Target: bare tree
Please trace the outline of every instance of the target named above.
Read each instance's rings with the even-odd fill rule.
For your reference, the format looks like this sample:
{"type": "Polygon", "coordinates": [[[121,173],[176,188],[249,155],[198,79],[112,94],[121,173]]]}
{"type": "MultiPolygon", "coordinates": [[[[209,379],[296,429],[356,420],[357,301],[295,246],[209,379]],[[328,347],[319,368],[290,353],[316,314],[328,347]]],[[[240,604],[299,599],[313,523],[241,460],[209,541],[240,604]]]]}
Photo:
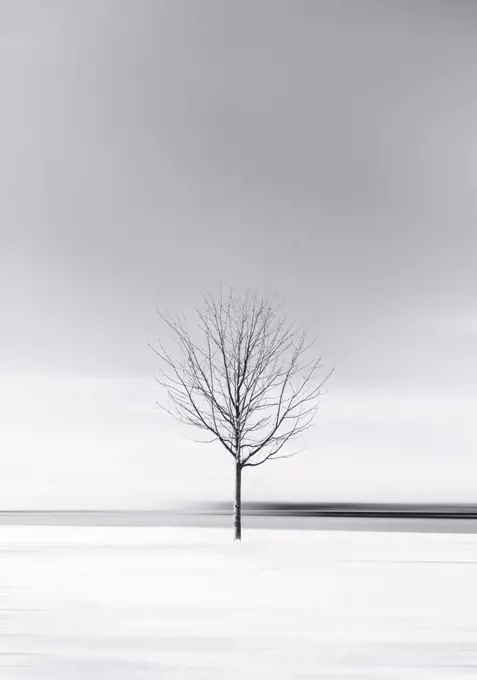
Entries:
{"type": "Polygon", "coordinates": [[[236,540],[241,540],[241,496],[242,470],[258,466],[268,461],[295,455],[298,451],[288,451],[286,446],[309,428],[316,411],[321,390],[330,374],[318,381],[318,372],[322,368],[321,357],[308,359],[315,343],[308,341],[306,329],[289,323],[278,307],[251,293],[239,298],[231,292],[228,297],[205,295],[203,309],[195,309],[195,323],[191,331],[184,316],[159,314],[171,333],[178,350],[178,358],[173,357],[161,342],[154,350],[161,360],[157,381],[164,389],[167,404],[159,402],[160,407],[180,422],[208,433],[208,442],[219,441],[233,459],[235,470],[234,534],[236,540]]]}

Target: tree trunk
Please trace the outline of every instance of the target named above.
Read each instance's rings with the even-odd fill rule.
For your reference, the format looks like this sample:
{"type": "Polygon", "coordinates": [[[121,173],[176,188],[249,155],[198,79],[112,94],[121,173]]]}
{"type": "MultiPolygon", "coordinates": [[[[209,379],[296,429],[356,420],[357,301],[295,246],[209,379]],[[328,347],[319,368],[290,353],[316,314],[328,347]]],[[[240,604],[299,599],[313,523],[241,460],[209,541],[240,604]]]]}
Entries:
{"type": "Polygon", "coordinates": [[[236,463],[235,474],[235,490],[234,513],[234,540],[237,540],[241,541],[241,477],[242,469],[240,463],[236,463]]]}

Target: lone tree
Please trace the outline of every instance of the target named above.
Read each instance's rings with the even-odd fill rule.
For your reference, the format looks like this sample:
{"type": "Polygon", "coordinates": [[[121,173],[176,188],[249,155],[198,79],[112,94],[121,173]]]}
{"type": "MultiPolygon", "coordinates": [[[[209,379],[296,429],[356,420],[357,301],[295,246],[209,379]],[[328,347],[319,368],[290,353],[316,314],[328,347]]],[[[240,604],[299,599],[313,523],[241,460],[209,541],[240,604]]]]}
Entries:
{"type": "Polygon", "coordinates": [[[207,443],[219,441],[233,459],[235,467],[234,539],[241,540],[241,494],[242,470],[258,466],[268,461],[292,456],[300,451],[287,452],[286,446],[309,428],[316,411],[322,387],[331,374],[318,381],[321,358],[308,358],[315,342],[308,342],[306,329],[289,323],[278,307],[251,293],[239,298],[231,292],[228,297],[204,295],[203,308],[194,310],[195,325],[190,330],[185,316],[159,314],[171,333],[178,350],[177,359],[166,350],[162,342],[154,350],[161,360],[156,380],[163,387],[166,398],[159,406],[183,424],[193,426],[208,433],[207,443]]]}

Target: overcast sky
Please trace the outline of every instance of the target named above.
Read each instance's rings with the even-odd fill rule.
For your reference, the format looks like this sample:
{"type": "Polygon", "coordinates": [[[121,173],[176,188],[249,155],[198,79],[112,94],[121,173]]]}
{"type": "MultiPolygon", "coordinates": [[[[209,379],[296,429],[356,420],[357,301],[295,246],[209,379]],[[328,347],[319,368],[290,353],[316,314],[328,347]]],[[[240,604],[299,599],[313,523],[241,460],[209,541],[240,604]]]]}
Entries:
{"type": "Polygon", "coordinates": [[[154,356],[145,344],[160,336],[155,307],[189,309],[203,292],[230,285],[242,289],[249,285],[273,294],[317,335],[328,366],[337,365],[304,455],[246,472],[244,499],[365,500],[476,500],[477,464],[477,2],[462,0],[239,0],[0,0],[0,507],[154,507],[173,499],[225,499],[231,497],[233,472],[228,455],[189,442],[155,410],[154,356]]]}

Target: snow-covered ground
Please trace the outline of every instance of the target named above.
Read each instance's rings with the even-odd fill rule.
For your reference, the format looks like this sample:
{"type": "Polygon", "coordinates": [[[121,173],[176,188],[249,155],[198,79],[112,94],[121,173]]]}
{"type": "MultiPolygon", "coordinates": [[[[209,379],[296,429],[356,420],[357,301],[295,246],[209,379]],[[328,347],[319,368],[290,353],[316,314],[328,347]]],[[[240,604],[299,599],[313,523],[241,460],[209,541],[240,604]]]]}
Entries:
{"type": "Polygon", "coordinates": [[[182,528],[35,527],[0,526],[0,680],[146,680],[309,678],[395,678],[427,680],[439,678],[477,678],[477,535],[247,530],[242,545],[231,542],[231,530],[182,528]]]}

